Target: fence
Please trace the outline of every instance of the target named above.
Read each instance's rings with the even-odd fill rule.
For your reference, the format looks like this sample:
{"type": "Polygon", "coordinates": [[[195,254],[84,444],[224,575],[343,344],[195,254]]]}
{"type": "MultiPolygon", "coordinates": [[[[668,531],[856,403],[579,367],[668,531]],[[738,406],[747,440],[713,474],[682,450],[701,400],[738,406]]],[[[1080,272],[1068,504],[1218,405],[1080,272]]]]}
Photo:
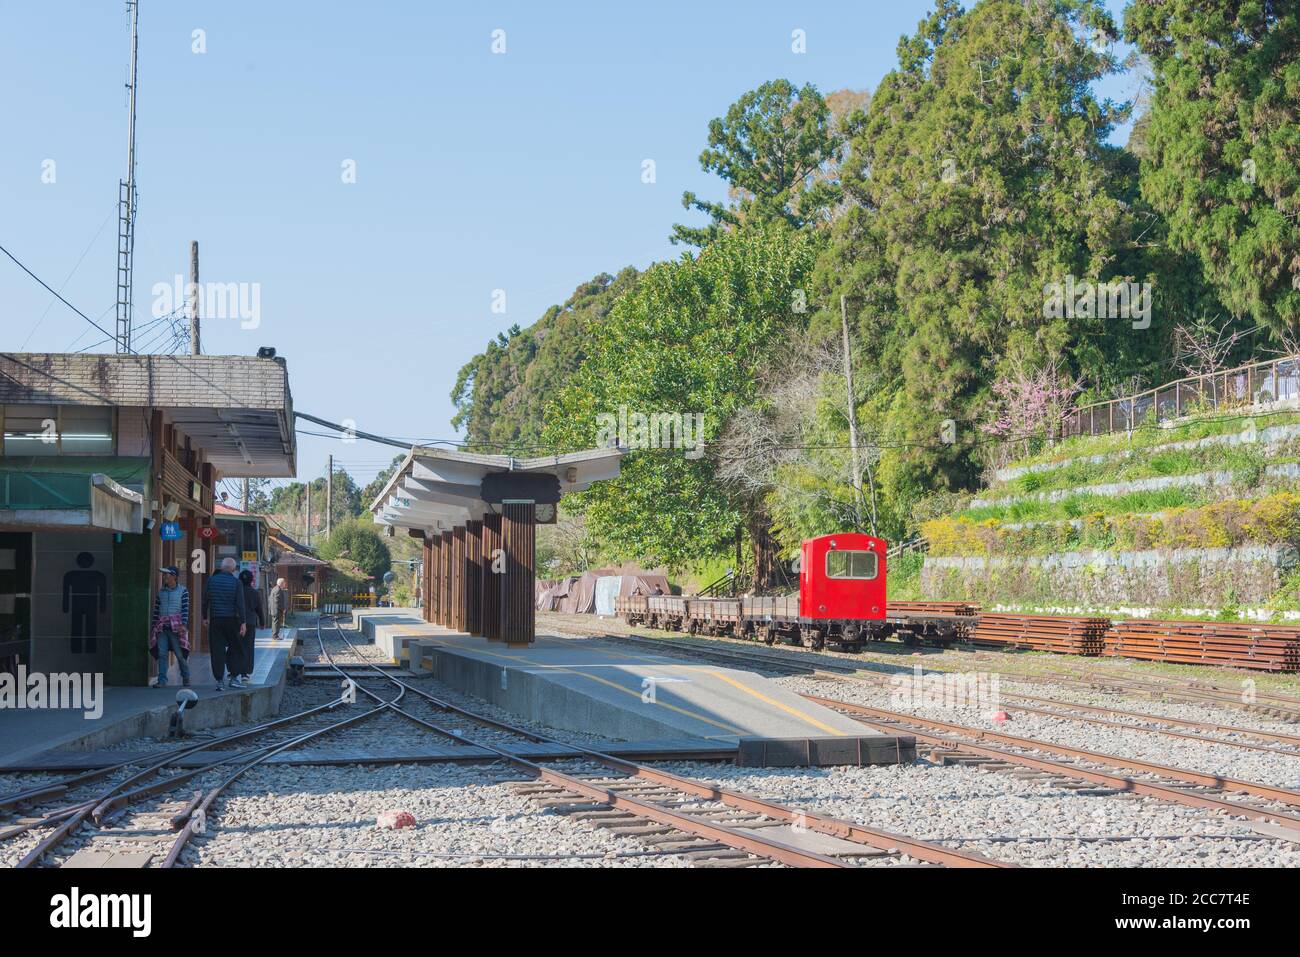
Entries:
{"type": "Polygon", "coordinates": [[[315,610],[316,602],[316,596],[311,593],[298,593],[292,595],[292,608],[296,611],[310,611],[315,610]]]}
{"type": "Polygon", "coordinates": [[[1274,360],[1249,364],[1217,373],[1187,377],[1132,396],[1082,406],[1066,414],[1062,423],[1062,437],[1105,434],[1131,430],[1148,421],[1160,423],[1178,418],[1194,410],[1233,408],[1300,399],[1300,356],[1290,356],[1274,360]]]}

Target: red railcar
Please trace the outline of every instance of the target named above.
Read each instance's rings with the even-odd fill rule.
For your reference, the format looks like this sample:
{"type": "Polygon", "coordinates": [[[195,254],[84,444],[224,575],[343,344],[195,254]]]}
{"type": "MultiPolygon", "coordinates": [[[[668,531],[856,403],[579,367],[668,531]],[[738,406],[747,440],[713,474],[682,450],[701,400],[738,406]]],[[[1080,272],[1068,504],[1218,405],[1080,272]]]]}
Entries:
{"type": "Polygon", "coordinates": [[[884,620],[886,608],[887,543],[882,539],[859,533],[846,533],[809,539],[802,542],[799,581],[800,617],[811,622],[884,620]]]}
{"type": "Polygon", "coordinates": [[[616,613],[632,623],[689,632],[757,638],[771,644],[779,640],[819,649],[830,643],[847,650],[859,650],[866,641],[897,637],[910,645],[923,642],[946,645],[960,636],[970,616],[917,606],[891,611],[886,600],[887,568],[887,541],[862,533],[842,533],[809,539],[802,543],[799,567],[799,592],[797,596],[743,596],[736,598],[665,596],[617,599],[616,613]]]}

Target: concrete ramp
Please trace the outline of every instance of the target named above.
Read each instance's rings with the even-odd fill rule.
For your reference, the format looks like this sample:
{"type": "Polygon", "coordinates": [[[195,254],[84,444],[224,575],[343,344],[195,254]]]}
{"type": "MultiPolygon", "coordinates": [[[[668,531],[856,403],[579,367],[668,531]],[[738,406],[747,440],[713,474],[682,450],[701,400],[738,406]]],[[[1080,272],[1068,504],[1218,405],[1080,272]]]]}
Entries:
{"type": "Polygon", "coordinates": [[[353,612],[357,627],[396,661],[529,720],[559,729],[574,730],[626,741],[696,738],[742,744],[747,763],[780,765],[905,763],[916,759],[914,738],[872,733],[859,722],[807,700],[751,672],[630,650],[595,639],[569,639],[542,635],[530,646],[509,646],[423,622],[407,610],[376,609],[353,612]]]}

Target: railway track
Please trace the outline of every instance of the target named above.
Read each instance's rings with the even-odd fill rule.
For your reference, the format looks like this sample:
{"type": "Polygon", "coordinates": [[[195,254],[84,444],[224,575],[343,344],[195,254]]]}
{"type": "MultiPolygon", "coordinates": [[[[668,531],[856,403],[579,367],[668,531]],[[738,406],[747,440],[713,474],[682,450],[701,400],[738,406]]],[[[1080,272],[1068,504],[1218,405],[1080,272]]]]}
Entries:
{"type": "Polygon", "coordinates": [[[1110,789],[1115,793],[1135,793],[1187,806],[1219,812],[1278,827],[1269,834],[1300,843],[1300,814],[1292,810],[1300,806],[1300,792],[1055,744],[892,711],[814,695],[803,697],[856,718],[868,726],[892,733],[913,734],[919,742],[933,746],[941,763],[990,764],[989,770],[1005,770],[1011,767],[1025,768],[1041,778],[1072,779],[1110,789]],[[1238,796],[1244,794],[1256,800],[1247,803],[1238,796]]]}
{"type": "MultiPolygon", "coordinates": [[[[383,707],[302,731],[293,726],[324,717],[343,702],[341,698],[290,715],[212,739],[161,751],[152,763],[139,764],[125,763],[85,772],[55,782],[0,796],[0,809],[9,819],[0,831],[0,842],[33,831],[49,832],[21,857],[16,866],[22,868],[51,863],[61,866],[73,862],[78,841],[94,854],[112,854],[126,848],[125,866],[150,867],[162,843],[161,821],[186,838],[202,825],[206,808],[204,798],[192,795],[179,803],[165,795],[210,772],[225,776],[217,792],[267,757],[379,713],[383,707]],[[213,759],[196,767],[180,767],[180,760],[202,754],[213,759]],[[234,746],[266,735],[274,739],[250,748],[234,746]],[[56,799],[72,802],[43,812],[35,809],[56,799]],[[114,776],[121,778],[105,788],[95,788],[95,783],[114,776]]],[[[180,848],[174,841],[161,866],[171,867],[180,848]]]]}
{"type": "MultiPolygon", "coordinates": [[[[675,853],[699,854],[693,861],[708,866],[752,866],[773,863],[795,866],[844,867],[907,857],[923,863],[963,867],[1001,867],[1012,866],[983,856],[825,816],[703,782],[541,735],[445,701],[368,662],[363,663],[375,673],[445,712],[469,719],[482,727],[514,734],[534,742],[566,745],[579,753],[583,762],[600,770],[572,772],[514,755],[482,737],[447,730],[429,723],[430,729],[489,750],[530,780],[517,786],[531,798],[559,811],[638,838],[675,853]],[[836,838],[837,854],[810,850],[799,837],[806,831],[836,838]],[[855,845],[847,852],[839,841],[855,845]]],[[[329,623],[347,645],[358,651],[335,620],[329,623]]],[[[322,652],[332,665],[338,665],[320,641],[322,652]]]]}
{"type": "MultiPolygon", "coordinates": [[[[1072,685],[1090,690],[1124,693],[1159,700],[1228,707],[1287,723],[1300,724],[1300,697],[1278,693],[1246,691],[1244,687],[1232,688],[1215,679],[1196,678],[1188,679],[1159,675],[1119,675],[1102,666],[1101,662],[1114,660],[1107,658],[1090,658],[1094,666],[1087,674],[1038,662],[1034,663],[1037,674],[1017,673],[1013,680],[1029,683],[1072,685]]],[[[864,665],[857,653],[800,647],[798,652],[830,660],[854,663],[860,669],[864,665]]],[[[912,655],[916,648],[883,641],[867,641],[862,650],[899,656],[912,655]]],[[[750,646],[753,641],[722,635],[709,635],[709,639],[750,646]]],[[[958,641],[954,647],[987,652],[988,648],[958,641]]],[[[565,621],[560,630],[578,630],[581,626],[565,621]]],[[[1251,675],[1243,674],[1243,680],[1251,679],[1251,675]]]]}
{"type": "MultiPolygon", "coordinates": [[[[930,757],[938,763],[975,765],[984,770],[1012,773],[1019,777],[1044,781],[1090,794],[1139,794],[1187,806],[1220,812],[1270,826],[1269,835],[1300,843],[1300,793],[1292,790],[1026,738],[881,709],[817,695],[803,695],[810,700],[842,712],[882,732],[908,734],[931,748],[930,757]]],[[[1065,715],[1039,708],[1027,709],[1038,713],[1105,726],[1163,734],[1300,757],[1300,751],[1266,745],[1206,738],[1173,729],[1127,725],[1086,714],[1065,715]]],[[[732,663],[751,663],[781,671],[783,663],[776,655],[756,650],[749,654],[723,649],[703,649],[674,642],[674,647],[691,654],[732,663]]],[[[861,673],[858,669],[845,667],[836,671],[814,671],[812,675],[882,684],[889,676],[861,673]]],[[[655,646],[656,640],[609,636],[618,642],[655,646]]],[[[785,673],[809,675],[808,667],[795,661],[785,673]]],[[[1157,721],[1158,717],[1128,712],[1135,717],[1157,721]]],[[[1235,733],[1267,733],[1231,728],[1235,733]]],[[[1291,736],[1275,735],[1291,744],[1291,736]]],[[[1204,725],[1221,730],[1230,726],[1204,725]]],[[[1034,699],[1056,704],[1052,699],[1034,699]]]]}
{"type": "MultiPolygon", "coordinates": [[[[1300,735],[1254,729],[1216,722],[1203,722],[1108,707],[1099,707],[1066,700],[1001,690],[1001,699],[1017,702],[1017,710],[1063,720],[1222,745],[1244,750],[1300,756],[1300,735]],[[1112,720],[1113,717],[1123,717],[1146,724],[1129,724],[1112,720]],[[1254,742],[1225,737],[1207,737],[1211,734],[1253,738],[1254,742]]],[[[885,685],[896,672],[887,674],[865,668],[860,664],[835,660],[808,662],[799,658],[812,656],[800,652],[786,653],[755,649],[705,648],[677,639],[668,639],[668,646],[677,652],[727,663],[754,665],[783,674],[830,678],[885,685]]],[[[666,646],[663,640],[635,636],[607,634],[600,636],[614,642],[661,650],[666,646]]],[[[1019,681],[1020,675],[1009,679],[1019,681]]]]}

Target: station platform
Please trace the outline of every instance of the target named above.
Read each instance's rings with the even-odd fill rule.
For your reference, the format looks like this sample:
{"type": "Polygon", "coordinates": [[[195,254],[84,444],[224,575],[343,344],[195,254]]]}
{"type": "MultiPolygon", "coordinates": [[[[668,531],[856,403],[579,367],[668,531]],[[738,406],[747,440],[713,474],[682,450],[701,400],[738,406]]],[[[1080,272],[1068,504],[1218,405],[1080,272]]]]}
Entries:
{"type": "MultiPolygon", "coordinates": [[[[37,756],[55,749],[91,750],[111,745],[136,737],[166,737],[176,706],[175,693],[181,689],[181,675],[174,659],[169,668],[169,687],[161,689],[150,687],[104,687],[96,708],[98,717],[79,709],[36,709],[0,708],[0,768],[25,766],[37,756]]],[[[200,701],[185,712],[185,727],[189,732],[266,719],[278,713],[289,660],[297,635],[293,628],[283,630],[281,639],[272,641],[270,629],[259,629],[255,643],[254,672],[244,688],[216,692],[208,654],[190,655],[191,686],[200,701]]]]}
{"type": "Polygon", "coordinates": [[[906,763],[915,759],[915,740],[908,736],[872,733],[854,719],[812,703],[752,672],[629,650],[598,639],[571,639],[541,634],[531,645],[510,646],[424,622],[412,609],[354,609],[353,626],[395,661],[418,674],[429,674],[457,689],[485,700],[523,718],[557,729],[579,731],[624,741],[700,739],[737,745],[739,763],[769,766],[906,763]]]}

